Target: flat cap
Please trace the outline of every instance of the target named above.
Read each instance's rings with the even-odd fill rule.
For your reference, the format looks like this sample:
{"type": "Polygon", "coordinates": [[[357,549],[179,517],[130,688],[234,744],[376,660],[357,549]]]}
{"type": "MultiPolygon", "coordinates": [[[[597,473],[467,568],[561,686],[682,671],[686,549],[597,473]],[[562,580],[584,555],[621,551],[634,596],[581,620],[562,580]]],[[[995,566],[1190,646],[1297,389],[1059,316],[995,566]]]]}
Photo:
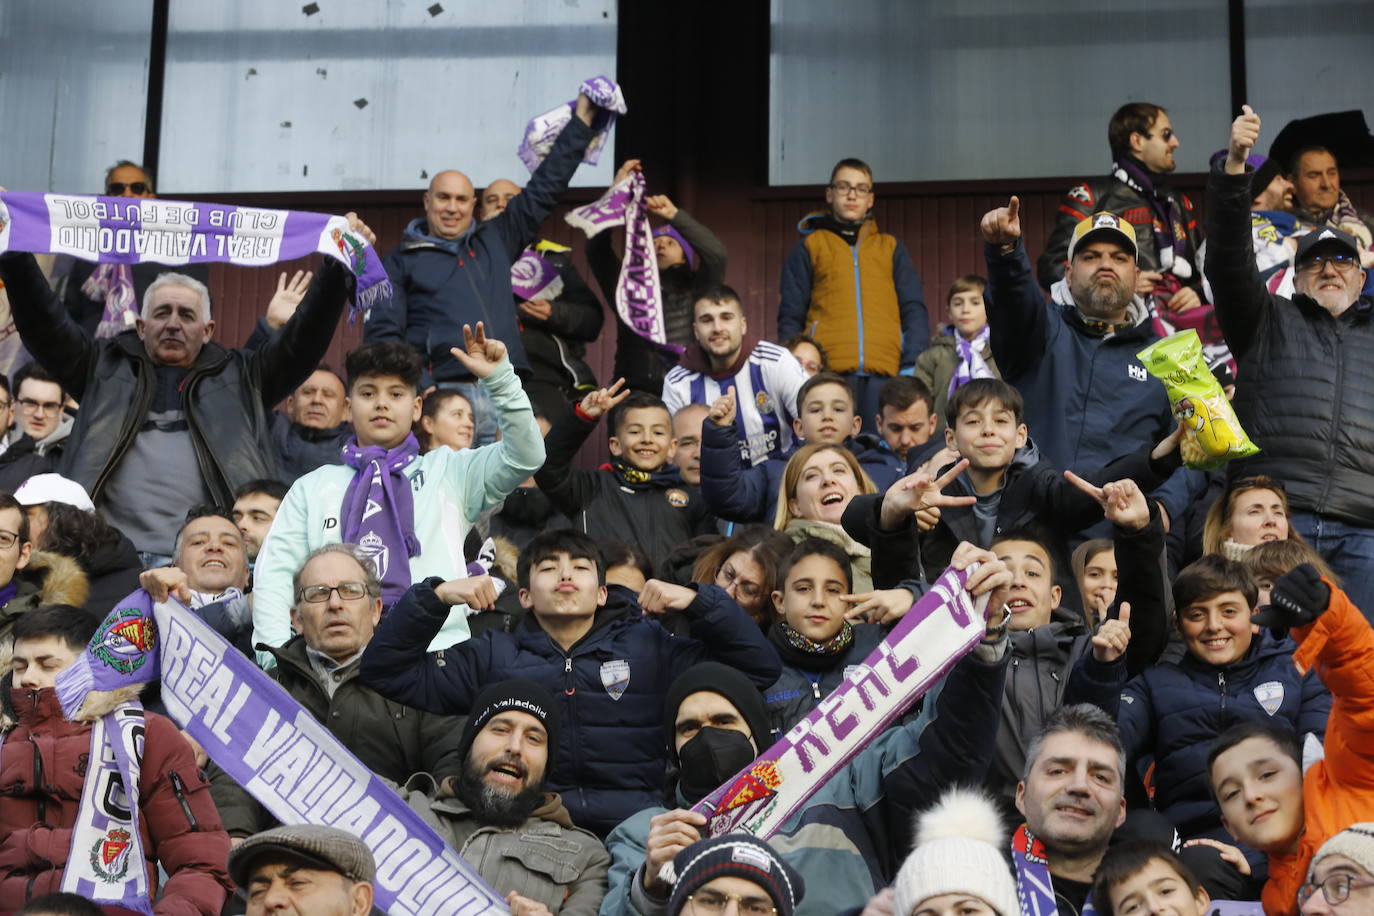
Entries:
{"type": "Polygon", "coordinates": [[[336,828],[314,825],[288,825],[261,832],[250,837],[230,852],[228,863],[229,874],[238,886],[246,888],[255,864],[265,856],[278,855],[305,860],[326,870],[337,872],[354,881],[374,882],[376,866],[371,850],[356,836],[336,828]]]}

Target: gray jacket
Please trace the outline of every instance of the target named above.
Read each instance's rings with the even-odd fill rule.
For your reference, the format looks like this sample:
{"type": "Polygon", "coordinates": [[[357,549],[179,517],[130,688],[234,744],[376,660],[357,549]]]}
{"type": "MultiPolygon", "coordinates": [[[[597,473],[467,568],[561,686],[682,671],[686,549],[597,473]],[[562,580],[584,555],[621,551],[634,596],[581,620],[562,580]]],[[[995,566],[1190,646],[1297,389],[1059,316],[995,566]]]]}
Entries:
{"type": "Polygon", "coordinates": [[[517,829],[478,825],[470,809],[454,796],[431,799],[434,794],[414,791],[418,778],[411,781],[406,793],[409,802],[480,875],[484,880],[503,896],[513,891],[544,904],[554,916],[595,916],[607,891],[610,856],[599,839],[589,831],[574,826],[557,793],[546,793],[545,802],[517,829]]]}

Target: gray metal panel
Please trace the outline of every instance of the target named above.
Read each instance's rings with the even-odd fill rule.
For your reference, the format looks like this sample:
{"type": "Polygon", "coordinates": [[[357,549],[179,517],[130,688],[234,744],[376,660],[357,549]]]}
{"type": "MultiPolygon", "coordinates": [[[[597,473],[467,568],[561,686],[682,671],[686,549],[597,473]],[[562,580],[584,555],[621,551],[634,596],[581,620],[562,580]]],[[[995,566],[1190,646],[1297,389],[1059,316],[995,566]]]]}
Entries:
{"type": "Polygon", "coordinates": [[[879,182],[977,179],[1102,174],[1110,160],[1105,128],[1113,111],[1127,101],[1148,100],[1165,106],[1181,139],[1177,166],[1184,171],[1203,171],[1210,153],[1224,144],[1230,119],[1226,4],[1213,0],[961,0],[956,4],[931,0],[772,0],[770,183],[781,185],[821,182],[837,159],[852,155],[869,161],[879,182]]]}
{"type": "Polygon", "coordinates": [[[117,160],[142,158],[151,0],[92,3],[79,0],[5,0],[0,5],[0,121],[5,139],[0,184],[14,190],[93,192],[101,188],[105,170],[117,160]]]}
{"type": "MultiPolygon", "coordinates": [[[[437,171],[459,167],[479,186],[501,176],[523,183],[529,173],[514,155],[528,118],[572,98],[583,78],[616,72],[616,4],[611,0],[565,4],[536,2],[492,3],[482,0],[321,2],[313,15],[280,0],[241,0],[226,4],[174,2],[171,12],[162,152],[164,181],[202,191],[248,191],[423,188],[437,171]]],[[[597,168],[579,168],[574,185],[605,185],[615,168],[608,153],[597,168]]]]}

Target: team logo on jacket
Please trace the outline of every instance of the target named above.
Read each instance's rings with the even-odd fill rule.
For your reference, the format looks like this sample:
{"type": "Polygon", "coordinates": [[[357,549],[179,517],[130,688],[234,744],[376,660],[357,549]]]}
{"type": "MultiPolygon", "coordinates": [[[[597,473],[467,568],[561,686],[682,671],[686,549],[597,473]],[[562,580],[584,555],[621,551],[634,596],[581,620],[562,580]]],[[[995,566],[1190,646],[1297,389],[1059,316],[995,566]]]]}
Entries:
{"type": "Polygon", "coordinates": [[[630,666],[628,660],[618,659],[602,663],[600,667],[600,677],[604,687],[613,700],[619,700],[627,689],[630,678],[630,666]]]}
{"type": "Polygon", "coordinates": [[[120,827],[111,827],[93,846],[90,852],[90,863],[96,875],[102,880],[108,883],[116,883],[123,880],[129,868],[129,855],[132,845],[130,832],[120,827]]]}
{"type": "Polygon", "coordinates": [[[757,410],[762,414],[772,413],[774,409],[773,400],[767,391],[759,390],[755,395],[755,402],[757,410]]]}
{"type": "Polygon", "coordinates": [[[93,637],[89,647],[92,655],[120,674],[131,674],[143,666],[149,653],[156,644],[156,624],[151,618],[145,617],[138,608],[119,608],[104,621],[93,637]]]}
{"type": "Polygon", "coordinates": [[[689,501],[689,496],[684,490],[677,488],[673,488],[665,491],[665,497],[670,505],[676,508],[681,508],[686,507],[689,501]]]}
{"type": "Polygon", "coordinates": [[[1272,717],[1277,713],[1283,703],[1285,692],[1284,685],[1278,681],[1268,681],[1254,687],[1253,692],[1256,699],[1267,714],[1272,717]]]}
{"type": "Polygon", "coordinates": [[[1091,205],[1094,199],[1088,184],[1080,184],[1071,189],[1067,195],[1072,199],[1091,205]]]}

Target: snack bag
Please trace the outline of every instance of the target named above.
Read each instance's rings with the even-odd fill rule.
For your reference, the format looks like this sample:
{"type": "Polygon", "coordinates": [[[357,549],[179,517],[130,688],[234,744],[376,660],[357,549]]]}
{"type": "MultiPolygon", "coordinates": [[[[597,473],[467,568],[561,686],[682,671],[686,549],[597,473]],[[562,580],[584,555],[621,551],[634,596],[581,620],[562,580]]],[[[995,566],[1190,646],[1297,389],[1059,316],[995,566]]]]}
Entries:
{"type": "Polygon", "coordinates": [[[1196,470],[1215,470],[1231,459],[1250,456],[1260,451],[1243,430],[1225,393],[1203,359],[1202,344],[1196,330],[1189,329],[1176,333],[1149,346],[1137,354],[1147,370],[1164,383],[1174,414],[1186,427],[1179,450],[1185,466],[1196,470]]]}

